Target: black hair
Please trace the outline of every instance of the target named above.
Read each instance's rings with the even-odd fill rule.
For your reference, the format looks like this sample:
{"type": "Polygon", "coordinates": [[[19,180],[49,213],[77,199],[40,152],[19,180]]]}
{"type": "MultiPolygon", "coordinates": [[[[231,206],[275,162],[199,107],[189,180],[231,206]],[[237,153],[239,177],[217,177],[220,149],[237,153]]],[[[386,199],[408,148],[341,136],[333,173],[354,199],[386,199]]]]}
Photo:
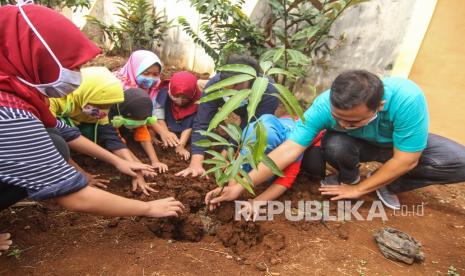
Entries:
{"type": "MultiPolygon", "coordinates": [[[[243,55],[233,54],[228,57],[226,64],[243,64],[248,65],[254,68],[257,74],[261,74],[261,70],[259,64],[257,60],[251,56],[247,55],[243,55]]],[[[220,80],[223,80],[227,78],[228,78],[241,73],[236,72],[226,71],[222,71],[220,74],[220,80]]]]}
{"type": "Polygon", "coordinates": [[[346,110],[350,109],[363,103],[371,110],[375,111],[377,109],[384,94],[384,89],[382,81],[376,75],[364,70],[351,70],[342,73],[336,77],[332,84],[330,92],[330,101],[333,106],[339,109],[346,110]]]}
{"type": "Polygon", "coordinates": [[[109,114],[110,120],[116,115],[120,115],[126,118],[136,120],[144,120],[148,117],[152,116],[153,105],[151,100],[149,96],[145,90],[138,88],[131,88],[124,91],[124,102],[113,105],[110,110],[109,114]]]}

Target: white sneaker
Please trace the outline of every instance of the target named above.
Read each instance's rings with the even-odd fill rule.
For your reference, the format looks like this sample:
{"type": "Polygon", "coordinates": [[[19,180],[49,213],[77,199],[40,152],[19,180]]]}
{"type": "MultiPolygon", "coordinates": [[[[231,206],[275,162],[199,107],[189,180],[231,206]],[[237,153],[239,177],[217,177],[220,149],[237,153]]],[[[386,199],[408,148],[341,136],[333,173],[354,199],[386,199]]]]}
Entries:
{"type": "Polygon", "coordinates": [[[383,203],[385,206],[391,209],[396,210],[400,210],[401,206],[400,201],[396,194],[390,192],[386,187],[382,187],[378,189],[377,188],[376,193],[378,197],[383,203]]]}

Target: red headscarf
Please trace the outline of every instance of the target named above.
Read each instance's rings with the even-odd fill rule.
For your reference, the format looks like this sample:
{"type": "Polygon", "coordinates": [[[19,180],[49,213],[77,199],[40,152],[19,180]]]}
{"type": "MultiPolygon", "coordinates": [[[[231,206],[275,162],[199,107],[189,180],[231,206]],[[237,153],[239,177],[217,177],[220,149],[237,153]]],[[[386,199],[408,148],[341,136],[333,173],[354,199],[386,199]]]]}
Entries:
{"type": "MultiPolygon", "coordinates": [[[[33,84],[40,84],[54,82],[59,76],[59,67],[45,47],[26,22],[20,12],[19,7],[8,5],[0,8],[0,91],[19,98],[19,101],[2,102],[2,106],[17,107],[27,105],[31,107],[34,114],[48,127],[56,126],[56,120],[50,112],[45,102],[44,96],[37,90],[24,84],[17,79],[18,76],[33,84]],[[23,105],[13,103],[22,101],[23,105]]],[[[70,69],[78,68],[85,63],[100,53],[100,49],[96,46],[70,21],[62,15],[48,8],[36,5],[22,5],[23,9],[34,26],[47,43],[63,67],[70,69]]]]}
{"type": "Polygon", "coordinates": [[[197,79],[191,72],[183,71],[173,74],[170,80],[170,86],[169,90],[171,95],[177,97],[175,96],[183,95],[191,100],[187,105],[181,106],[177,105],[171,100],[171,108],[173,116],[176,120],[180,120],[196,112],[198,107],[197,101],[201,98],[201,93],[198,88],[197,83],[197,79]]]}

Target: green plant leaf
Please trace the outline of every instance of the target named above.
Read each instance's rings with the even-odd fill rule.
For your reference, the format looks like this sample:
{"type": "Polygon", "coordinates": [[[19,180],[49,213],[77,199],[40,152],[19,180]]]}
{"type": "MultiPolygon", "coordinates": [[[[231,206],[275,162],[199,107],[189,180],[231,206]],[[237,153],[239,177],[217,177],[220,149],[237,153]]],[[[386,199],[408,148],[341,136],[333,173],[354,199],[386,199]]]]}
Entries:
{"type": "Polygon", "coordinates": [[[233,124],[227,124],[227,126],[220,125],[220,126],[228,135],[231,139],[232,138],[238,145],[241,139],[241,135],[240,128],[237,126],[233,124]]]}
{"type": "Polygon", "coordinates": [[[248,146],[247,148],[246,155],[246,159],[249,164],[250,164],[253,169],[258,170],[257,166],[257,162],[254,158],[253,155],[253,151],[252,147],[248,146]]]}
{"type": "Polygon", "coordinates": [[[254,116],[255,116],[255,112],[258,105],[261,100],[263,95],[267,88],[269,81],[270,80],[266,77],[258,77],[254,82],[251,89],[251,94],[249,98],[249,102],[247,106],[248,117],[248,121],[249,123],[254,116]]]}
{"type": "Polygon", "coordinates": [[[273,85],[278,91],[284,100],[288,103],[289,107],[293,109],[295,114],[305,123],[305,119],[303,115],[303,111],[299,103],[295,97],[289,90],[288,88],[282,85],[275,83],[273,85]]]}
{"type": "MultiPolygon", "coordinates": [[[[237,94],[231,97],[218,111],[210,122],[208,129],[208,131],[210,131],[215,128],[223,121],[229,116],[229,114],[239,107],[242,101],[244,100],[250,95],[251,91],[250,89],[245,89],[247,90],[242,90],[237,92],[237,94]]],[[[247,76],[249,75],[244,75],[247,76]]]]}
{"type": "Polygon", "coordinates": [[[228,64],[218,68],[217,71],[236,72],[250,75],[256,77],[257,75],[256,71],[255,70],[252,66],[243,64],[228,64]]]}
{"type": "Polygon", "coordinates": [[[218,82],[212,85],[205,89],[205,92],[208,93],[233,85],[247,81],[248,81],[254,78],[255,77],[248,74],[238,74],[240,75],[235,75],[233,76],[218,82]]]}
{"type": "Polygon", "coordinates": [[[266,74],[267,71],[272,67],[273,63],[270,61],[261,61],[260,64],[260,66],[264,74],[266,74]]]}
{"type": "Polygon", "coordinates": [[[267,146],[267,131],[265,127],[261,121],[259,119],[256,124],[255,131],[256,141],[253,148],[253,157],[255,161],[260,161],[264,153],[267,146]]]}
{"type": "Polygon", "coordinates": [[[202,163],[207,164],[211,164],[219,166],[223,166],[223,167],[229,164],[228,163],[228,162],[224,160],[216,159],[207,159],[202,161],[204,162],[202,163]]]}
{"type": "Polygon", "coordinates": [[[279,68],[273,68],[268,71],[268,75],[280,74],[285,75],[291,77],[295,77],[292,73],[283,69],[279,68]]]}
{"type": "Polygon", "coordinates": [[[207,94],[201,97],[198,103],[202,103],[207,102],[221,98],[231,96],[237,93],[237,90],[225,89],[226,90],[222,90],[207,94]]]}
{"type": "Polygon", "coordinates": [[[297,40],[305,38],[308,39],[314,36],[321,28],[320,26],[310,26],[299,31],[292,36],[293,41],[294,40],[297,40]]]}
{"type": "Polygon", "coordinates": [[[272,159],[270,158],[266,155],[264,155],[261,160],[268,168],[270,168],[273,173],[278,176],[282,177],[284,176],[283,172],[279,169],[272,159]]]}
{"type": "Polygon", "coordinates": [[[271,95],[277,97],[284,106],[286,110],[291,117],[298,117],[293,109],[285,99],[279,94],[273,94],[271,95]]]}
{"type": "Polygon", "coordinates": [[[281,58],[284,53],[285,49],[285,47],[283,47],[277,50],[276,51],[273,57],[273,63],[276,64],[281,58]]]}
{"type": "Polygon", "coordinates": [[[254,192],[252,187],[251,184],[250,184],[241,177],[241,176],[238,175],[234,177],[234,180],[247,190],[249,193],[255,196],[255,192],[254,192]]]}
{"type": "Polygon", "coordinates": [[[217,134],[213,132],[209,131],[198,130],[197,133],[201,134],[201,135],[209,137],[217,141],[218,142],[226,144],[230,144],[225,138],[220,135],[217,134]]]}
{"type": "Polygon", "coordinates": [[[208,148],[212,146],[212,142],[211,141],[207,139],[203,139],[203,140],[196,141],[194,144],[197,146],[201,147],[208,148]]]}
{"type": "Polygon", "coordinates": [[[215,159],[222,160],[227,163],[229,162],[222,156],[224,155],[220,155],[222,154],[213,150],[208,150],[204,152],[207,153],[213,156],[215,159]]]}

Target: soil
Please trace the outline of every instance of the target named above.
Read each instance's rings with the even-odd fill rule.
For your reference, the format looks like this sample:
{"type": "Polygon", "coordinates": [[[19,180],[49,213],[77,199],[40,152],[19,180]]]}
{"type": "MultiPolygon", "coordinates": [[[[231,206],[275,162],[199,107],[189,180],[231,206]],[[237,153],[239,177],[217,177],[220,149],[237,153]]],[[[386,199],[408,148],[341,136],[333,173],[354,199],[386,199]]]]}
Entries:
{"type": "MultiPolygon", "coordinates": [[[[169,165],[169,173],[158,175],[156,179],[157,192],[150,197],[130,191],[129,179],[116,172],[112,167],[91,158],[79,156],[75,159],[86,169],[112,180],[109,191],[123,196],[145,200],[174,196],[184,203],[188,211],[179,218],[152,219],[139,217],[121,218],[109,218],[69,212],[49,201],[36,206],[11,208],[0,213],[0,232],[8,231],[13,234],[15,247],[8,252],[17,256],[0,256],[0,275],[206,275],[210,274],[255,275],[328,275],[332,274],[357,275],[446,275],[452,265],[461,275],[465,272],[465,185],[460,184],[429,187],[400,195],[401,201],[409,207],[424,202],[424,216],[419,216],[395,214],[386,210],[389,220],[384,223],[380,218],[369,221],[287,221],[283,215],[276,216],[273,221],[259,222],[234,221],[234,204],[224,204],[214,213],[207,212],[203,200],[205,193],[215,185],[211,180],[177,178],[173,174],[188,165],[176,157],[172,150],[157,150],[160,158],[169,165]],[[422,243],[426,258],[423,263],[408,265],[386,259],[379,251],[373,237],[373,232],[388,226],[404,231],[422,243]]],[[[282,196],[281,200],[291,200],[294,208],[299,200],[324,200],[317,192],[317,182],[302,174],[292,189],[282,196]]],[[[367,196],[360,212],[366,216],[374,196],[367,196]]]]}
{"type": "MultiPolygon", "coordinates": [[[[175,177],[175,173],[185,168],[189,164],[176,156],[173,150],[162,150],[157,148],[158,157],[169,165],[169,172],[156,177],[155,193],[150,196],[131,192],[130,179],[106,164],[88,157],[74,156],[75,160],[86,170],[111,180],[108,191],[122,196],[143,200],[150,200],[172,196],[182,201],[187,211],[178,218],[166,218],[158,219],[139,217],[113,218],[73,213],[65,210],[51,201],[25,207],[13,207],[0,213],[0,233],[9,232],[13,235],[14,247],[0,257],[0,275],[226,275],[446,275],[453,270],[465,275],[465,183],[450,185],[433,186],[401,194],[399,199],[408,209],[403,213],[395,213],[385,208],[388,221],[376,218],[372,221],[288,221],[284,215],[275,216],[273,221],[251,222],[234,220],[234,203],[223,204],[214,212],[208,212],[203,202],[204,195],[215,186],[212,180],[175,177]],[[425,262],[408,265],[387,259],[380,252],[373,237],[373,233],[384,227],[392,227],[405,232],[421,242],[426,258],[425,262]],[[415,214],[413,209],[421,203],[424,207],[424,215],[415,214]]],[[[318,181],[301,174],[292,188],[278,200],[291,202],[292,207],[296,208],[301,200],[323,201],[328,199],[318,193],[318,181]]],[[[365,218],[376,196],[368,195],[359,211],[365,218]]],[[[118,57],[102,57],[105,63],[115,64],[115,69],[125,61],[118,57]]],[[[362,175],[373,169],[373,164],[362,166],[362,175]]],[[[140,149],[131,144],[131,148],[144,160],[140,149]]],[[[338,210],[333,203],[329,210],[334,214],[338,210]]],[[[265,187],[257,187],[255,192],[260,193],[265,187]]]]}

